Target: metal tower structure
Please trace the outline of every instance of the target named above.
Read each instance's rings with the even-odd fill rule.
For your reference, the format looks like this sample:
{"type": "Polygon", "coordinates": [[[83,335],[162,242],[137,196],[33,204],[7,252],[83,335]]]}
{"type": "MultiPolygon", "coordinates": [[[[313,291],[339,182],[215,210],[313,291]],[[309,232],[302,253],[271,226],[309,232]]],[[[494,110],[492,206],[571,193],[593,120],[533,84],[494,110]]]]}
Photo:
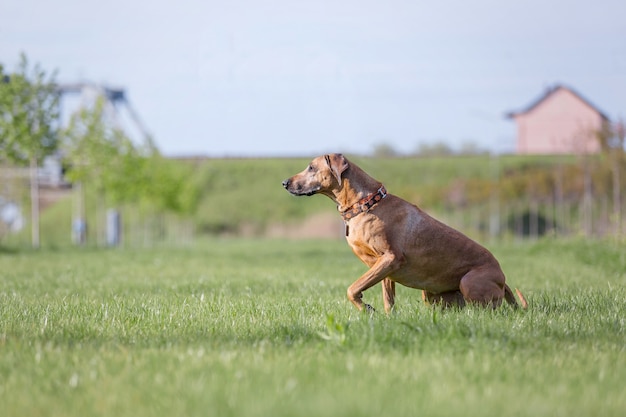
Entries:
{"type": "MultiPolygon", "coordinates": [[[[136,135],[131,135],[127,127],[123,121],[128,118],[132,127],[138,132],[139,140],[147,144],[152,144],[152,137],[140,118],[136,110],[129,100],[125,90],[122,88],[116,88],[101,84],[90,82],[78,82],[74,83],[58,84],[57,89],[61,99],[59,105],[62,106],[69,99],[75,97],[79,98],[78,108],[82,108],[91,106],[100,98],[105,99],[105,116],[106,122],[124,130],[131,138],[136,135]]],[[[74,113],[75,110],[68,112],[70,114],[74,113]]]]}

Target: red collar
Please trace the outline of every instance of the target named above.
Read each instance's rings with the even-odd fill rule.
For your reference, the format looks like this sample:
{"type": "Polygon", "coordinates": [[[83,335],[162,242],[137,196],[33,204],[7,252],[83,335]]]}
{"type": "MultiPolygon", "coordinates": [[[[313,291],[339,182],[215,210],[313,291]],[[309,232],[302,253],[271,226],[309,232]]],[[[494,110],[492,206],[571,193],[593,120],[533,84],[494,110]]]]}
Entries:
{"type": "Polygon", "coordinates": [[[370,194],[359,201],[347,209],[340,212],[341,215],[345,222],[361,213],[369,211],[370,209],[387,196],[387,192],[384,186],[382,184],[377,192],[370,194]]]}

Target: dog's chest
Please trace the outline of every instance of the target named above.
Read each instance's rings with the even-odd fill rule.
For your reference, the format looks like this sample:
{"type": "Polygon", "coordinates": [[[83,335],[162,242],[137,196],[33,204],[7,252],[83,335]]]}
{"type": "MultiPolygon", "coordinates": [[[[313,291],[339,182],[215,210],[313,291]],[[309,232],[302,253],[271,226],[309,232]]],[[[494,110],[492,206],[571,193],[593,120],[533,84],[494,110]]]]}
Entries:
{"type": "Polygon", "coordinates": [[[349,241],[350,246],[354,254],[366,264],[369,266],[373,265],[379,257],[379,254],[369,245],[361,241],[349,241]]]}
{"type": "Polygon", "coordinates": [[[379,232],[377,233],[366,227],[364,228],[362,224],[358,224],[346,223],[346,239],[355,255],[361,259],[365,263],[369,265],[373,264],[382,254],[386,252],[387,245],[383,234],[379,232]]]}

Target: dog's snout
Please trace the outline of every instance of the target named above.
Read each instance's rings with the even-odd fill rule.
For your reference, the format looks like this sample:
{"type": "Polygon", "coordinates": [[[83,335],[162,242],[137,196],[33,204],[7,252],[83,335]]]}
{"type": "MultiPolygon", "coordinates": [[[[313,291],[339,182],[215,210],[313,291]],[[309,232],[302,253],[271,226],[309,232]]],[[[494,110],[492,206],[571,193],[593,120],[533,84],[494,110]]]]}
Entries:
{"type": "Polygon", "coordinates": [[[284,188],[288,188],[291,182],[291,179],[287,179],[283,181],[282,184],[284,188]]]}

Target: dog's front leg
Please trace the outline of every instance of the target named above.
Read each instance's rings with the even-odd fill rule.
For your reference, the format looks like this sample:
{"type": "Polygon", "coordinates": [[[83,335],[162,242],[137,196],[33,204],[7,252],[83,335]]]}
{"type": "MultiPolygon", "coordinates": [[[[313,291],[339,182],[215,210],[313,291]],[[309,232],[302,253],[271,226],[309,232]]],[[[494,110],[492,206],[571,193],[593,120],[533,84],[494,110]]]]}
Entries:
{"type": "MultiPolygon", "coordinates": [[[[402,265],[403,259],[390,252],[380,256],[371,268],[348,288],[347,293],[348,299],[361,311],[364,307],[368,310],[374,310],[371,306],[362,302],[363,292],[373,286],[398,269],[402,265]]],[[[389,300],[385,299],[385,307],[387,310],[388,301],[389,300]]],[[[394,304],[392,300],[389,308],[394,304]]],[[[387,288],[393,288],[393,284],[392,286],[387,288]]]]}
{"type": "Polygon", "coordinates": [[[390,313],[394,305],[395,301],[395,282],[389,278],[385,278],[382,282],[382,289],[383,297],[385,312],[390,313]]]}

